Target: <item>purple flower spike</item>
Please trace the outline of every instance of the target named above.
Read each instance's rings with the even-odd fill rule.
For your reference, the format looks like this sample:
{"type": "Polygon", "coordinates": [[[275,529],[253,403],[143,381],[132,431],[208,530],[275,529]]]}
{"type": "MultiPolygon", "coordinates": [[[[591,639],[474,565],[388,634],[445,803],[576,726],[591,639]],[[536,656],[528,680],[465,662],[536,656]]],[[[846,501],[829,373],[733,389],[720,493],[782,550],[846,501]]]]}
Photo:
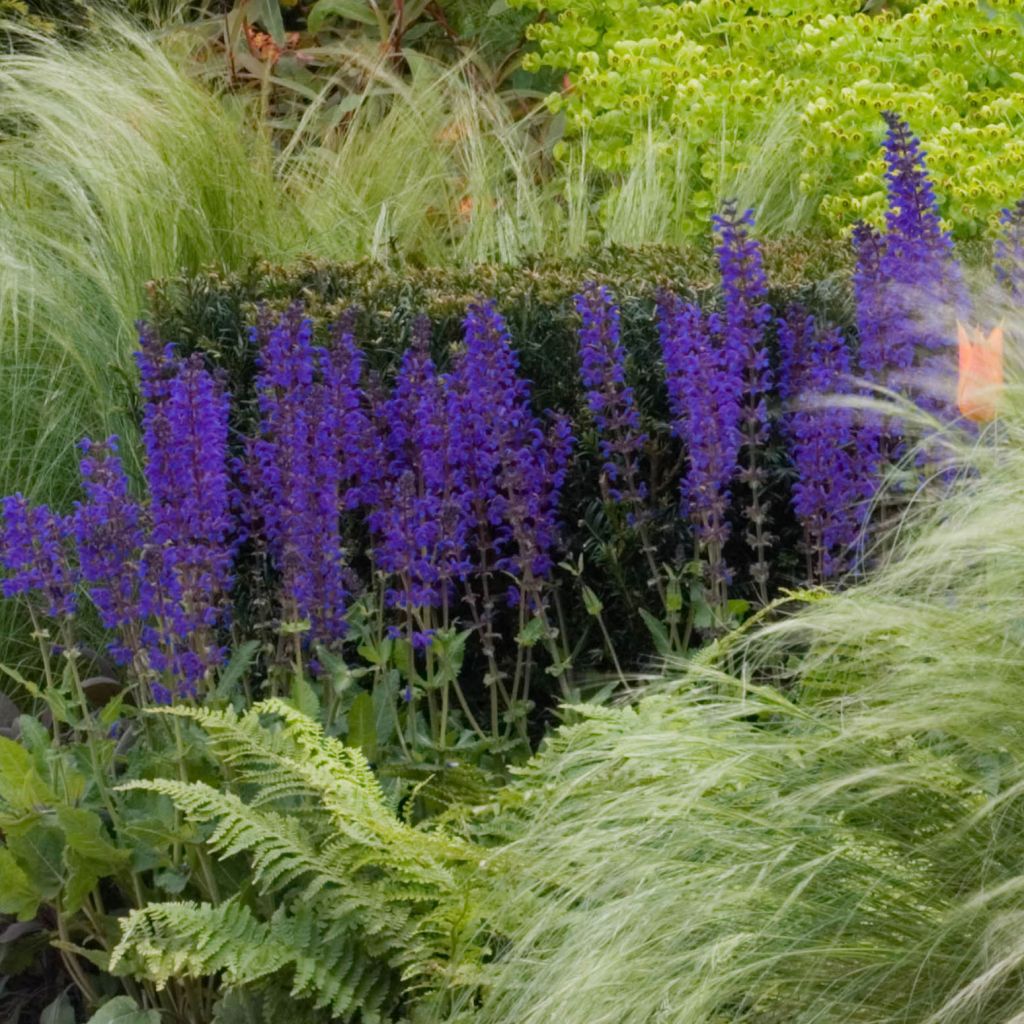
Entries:
{"type": "Polygon", "coordinates": [[[692,522],[697,540],[708,554],[713,596],[721,603],[728,574],[720,552],[730,533],[727,517],[731,482],[736,478],[742,439],[742,368],[731,349],[712,330],[713,323],[696,306],[664,293],[658,303],[658,326],[666,375],[673,432],[688,447],[689,465],[681,486],[684,509],[692,522]]]}
{"type": "MultiPolygon", "coordinates": [[[[77,504],[72,520],[82,576],[105,627],[109,629],[121,629],[138,626],[141,617],[140,596],[140,563],[145,538],[142,507],[129,495],[127,479],[118,453],[117,438],[112,436],[105,443],[82,442],[80,446],[83,452],[80,469],[86,500],[77,504]]],[[[133,653],[115,642],[110,649],[119,662],[127,662],[133,653]]]]}
{"type": "Polygon", "coordinates": [[[778,323],[781,360],[780,393],[789,406],[783,417],[783,428],[790,442],[797,478],[793,490],[793,507],[805,531],[809,578],[823,580],[831,577],[846,568],[846,554],[859,534],[865,509],[863,471],[855,436],[855,416],[852,409],[829,403],[830,397],[850,393],[850,352],[839,329],[819,330],[814,317],[795,307],[778,323]]]}
{"type": "Polygon", "coordinates": [[[479,301],[470,305],[465,322],[465,347],[450,377],[449,413],[456,441],[455,458],[463,504],[484,573],[495,567],[519,577],[531,572],[534,585],[549,572],[560,533],[557,510],[573,438],[567,419],[555,418],[546,432],[529,407],[529,385],[518,376],[518,360],[512,347],[507,325],[492,302],[479,301]]]}
{"type": "Polygon", "coordinates": [[[734,203],[727,203],[722,214],[712,218],[718,239],[717,252],[724,299],[724,311],[711,321],[712,332],[721,335],[723,354],[730,375],[728,384],[736,388],[742,410],[741,426],[744,445],[744,464],[740,478],[749,487],[749,501],[744,510],[751,526],[746,538],[756,554],[750,570],[762,602],[767,602],[768,561],[767,551],[772,539],[767,529],[768,507],[763,496],[765,473],[760,461],[767,436],[768,419],[766,397],[772,385],[765,332],[772,319],[760,246],[751,233],[755,222],[752,209],[740,215],[734,203]]]}
{"type": "Polygon", "coordinates": [[[876,301],[881,304],[885,335],[883,341],[886,354],[885,377],[877,382],[915,392],[922,407],[955,420],[952,399],[954,321],[969,318],[969,303],[959,266],[954,259],[952,240],[941,225],[936,198],[926,170],[923,150],[906,122],[890,111],[883,115],[889,128],[884,145],[889,203],[886,233],[878,267],[882,293],[876,301]]]}
{"type": "Polygon", "coordinates": [[[1001,237],[997,240],[995,250],[995,269],[998,280],[1007,288],[1016,303],[1024,305],[1024,199],[1020,199],[1013,208],[1003,210],[1000,217],[1002,228],[1001,237]]]}
{"type": "Polygon", "coordinates": [[[2,524],[0,528],[0,563],[10,574],[0,585],[4,597],[23,595],[41,598],[41,608],[49,617],[58,618],[74,614],[76,608],[74,575],[69,565],[67,554],[70,525],[67,519],[54,513],[45,505],[31,505],[20,493],[2,499],[2,524]]]}
{"type": "Polygon", "coordinates": [[[143,431],[147,460],[145,473],[150,492],[151,542],[143,557],[141,611],[157,623],[144,630],[150,665],[156,672],[173,674],[184,692],[191,692],[208,669],[222,662],[224,651],[216,644],[215,631],[224,623],[234,549],[235,525],[231,509],[233,497],[228,472],[228,400],[219,381],[206,370],[199,355],[185,360],[169,360],[175,375],[153,392],[143,414],[143,431]]]}
{"type": "Polygon", "coordinates": [[[336,325],[329,347],[323,357],[323,376],[334,447],[340,464],[343,509],[372,508],[379,500],[378,490],[384,463],[383,442],[371,415],[370,399],[363,385],[364,356],[356,341],[354,331],[354,314],[350,310],[336,325]]]}
{"type": "Polygon", "coordinates": [[[582,321],[579,338],[582,378],[587,391],[587,401],[598,430],[605,474],[612,500],[625,503],[632,521],[639,519],[647,494],[647,488],[640,478],[639,462],[648,438],[641,430],[640,415],[633,389],[626,383],[625,354],[620,341],[620,313],[607,288],[591,283],[573,299],[582,321]]]}
{"type": "Polygon", "coordinates": [[[445,379],[438,375],[428,352],[430,323],[423,317],[414,325],[413,340],[400,365],[392,398],[386,404],[384,419],[391,427],[386,442],[388,466],[380,504],[371,516],[371,527],[378,538],[375,555],[378,566],[397,579],[389,594],[389,601],[399,607],[437,607],[450,597],[454,581],[463,578],[469,569],[466,553],[466,521],[453,458],[453,427],[449,416],[445,379]]]}
{"type": "Polygon", "coordinates": [[[316,350],[312,342],[312,321],[303,316],[301,305],[295,304],[274,325],[263,315],[252,336],[260,348],[257,388],[261,415],[261,436],[251,445],[257,502],[271,556],[281,575],[283,617],[310,620],[309,639],[330,643],[345,634],[346,589],[340,523],[341,490],[343,473],[340,437],[348,417],[361,400],[349,386],[352,373],[360,374],[358,358],[344,336],[335,339],[339,346],[331,354],[316,350]],[[317,363],[323,364],[325,381],[317,381],[317,363]]]}

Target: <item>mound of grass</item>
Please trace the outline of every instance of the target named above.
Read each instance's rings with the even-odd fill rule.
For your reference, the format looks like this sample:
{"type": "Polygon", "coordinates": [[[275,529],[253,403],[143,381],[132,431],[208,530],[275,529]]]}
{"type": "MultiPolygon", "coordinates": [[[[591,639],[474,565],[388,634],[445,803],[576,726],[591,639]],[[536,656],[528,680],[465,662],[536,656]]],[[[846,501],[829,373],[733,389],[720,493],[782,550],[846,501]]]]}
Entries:
{"type": "Polygon", "coordinates": [[[479,1024],[651,1024],[808,1024],[821,1021],[951,1024],[1010,1022],[1024,1013],[1024,946],[1020,939],[1024,853],[1024,716],[1020,699],[1024,646],[1024,394],[1018,389],[1000,422],[975,441],[949,438],[964,471],[941,495],[918,502],[892,552],[869,579],[837,596],[821,597],[790,618],[713,648],[668,689],[620,709],[577,708],[509,794],[514,839],[498,848],[496,874],[502,879],[490,922],[497,953],[482,1002],[459,1018],[479,1024]]]}

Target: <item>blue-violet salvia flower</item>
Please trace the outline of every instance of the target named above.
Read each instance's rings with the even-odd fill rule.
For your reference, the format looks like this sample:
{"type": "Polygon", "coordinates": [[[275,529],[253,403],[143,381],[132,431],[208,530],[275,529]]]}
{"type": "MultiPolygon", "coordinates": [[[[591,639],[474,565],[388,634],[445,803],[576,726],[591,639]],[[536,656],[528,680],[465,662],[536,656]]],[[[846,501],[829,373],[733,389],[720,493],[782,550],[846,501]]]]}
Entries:
{"type": "Polygon", "coordinates": [[[741,428],[743,412],[740,402],[743,369],[723,337],[715,335],[710,321],[695,305],[682,302],[678,297],[664,292],[658,302],[658,326],[665,369],[673,431],[688,451],[688,467],[681,485],[684,508],[692,523],[699,544],[708,557],[712,593],[718,603],[724,600],[724,588],[729,576],[721,553],[730,531],[727,517],[731,485],[738,473],[738,461],[743,438],[741,428]]]}
{"type": "Polygon", "coordinates": [[[711,330],[722,338],[722,356],[727,362],[730,375],[728,383],[741,389],[742,429],[744,445],[744,463],[739,479],[749,487],[749,502],[744,509],[752,528],[748,536],[755,553],[751,572],[762,600],[767,600],[768,561],[766,552],[772,538],[767,530],[768,506],[764,498],[765,477],[762,448],[766,440],[768,419],[766,397],[772,385],[765,332],[772,319],[760,245],[751,233],[755,222],[752,209],[740,215],[735,203],[731,202],[712,220],[719,243],[716,247],[723,288],[723,311],[711,320],[711,330]]]}
{"type": "Polygon", "coordinates": [[[942,227],[934,191],[925,166],[924,152],[907,124],[893,112],[884,115],[888,128],[884,146],[889,207],[886,217],[887,228],[878,268],[887,314],[884,318],[887,379],[879,382],[898,388],[911,388],[922,407],[955,419],[952,402],[954,322],[969,318],[969,302],[960,269],[954,257],[951,237],[942,227]]]}
{"type": "Polygon", "coordinates": [[[224,651],[217,643],[216,632],[225,622],[235,536],[228,454],[228,399],[221,384],[204,366],[198,355],[177,362],[176,372],[162,392],[146,403],[143,416],[143,435],[147,458],[145,473],[150,492],[151,542],[143,556],[142,611],[156,621],[145,633],[151,669],[174,676],[181,692],[189,693],[210,668],[222,662],[224,651]]]}
{"type": "MultiPolygon", "coordinates": [[[[81,445],[80,471],[86,500],[77,503],[72,520],[81,574],[106,629],[136,632],[141,624],[140,589],[141,554],[145,541],[144,516],[139,503],[130,496],[125,472],[118,454],[117,438],[113,436],[101,443],[84,440],[81,445]]],[[[116,641],[110,648],[116,659],[125,664],[135,652],[116,641]]]]}
{"type": "Polygon", "coordinates": [[[809,578],[820,581],[831,577],[846,568],[846,555],[859,534],[865,509],[863,471],[856,443],[854,410],[836,403],[836,396],[850,393],[850,353],[839,329],[819,329],[814,317],[795,307],[777,324],[780,349],[780,395],[789,404],[782,420],[797,476],[793,488],[793,508],[805,531],[809,578]]]}
{"type": "Polygon", "coordinates": [[[397,580],[387,595],[390,603],[399,607],[436,607],[451,598],[453,582],[465,576],[469,567],[466,554],[466,521],[462,498],[458,490],[453,447],[453,425],[449,417],[445,379],[438,375],[429,353],[430,324],[425,318],[419,318],[414,326],[412,344],[403,357],[384,416],[391,429],[385,441],[388,464],[379,506],[369,520],[378,540],[375,552],[377,565],[397,580]]]}
{"type": "Polygon", "coordinates": [[[0,526],[0,564],[9,574],[0,584],[4,597],[25,596],[41,600],[40,610],[51,617],[58,618],[74,614],[76,608],[75,593],[75,577],[68,560],[69,521],[43,505],[31,505],[20,493],[2,499],[2,522],[0,526]]]}
{"type": "Polygon", "coordinates": [[[633,389],[626,382],[625,355],[620,338],[620,312],[607,288],[590,282],[573,300],[582,322],[578,337],[582,377],[587,395],[587,403],[598,430],[600,450],[604,460],[604,473],[609,485],[609,495],[614,501],[626,504],[631,521],[637,521],[642,515],[647,489],[640,477],[639,462],[648,439],[641,429],[640,414],[633,389]]]}
{"type": "Polygon", "coordinates": [[[271,556],[281,576],[282,616],[293,621],[308,620],[311,626],[306,640],[328,643],[344,635],[347,596],[340,523],[341,487],[343,474],[339,438],[347,408],[336,404],[342,396],[343,356],[332,362],[329,354],[314,349],[312,321],[303,316],[301,305],[295,303],[274,325],[264,313],[253,332],[253,339],[260,347],[257,393],[261,415],[260,436],[251,446],[257,504],[271,556]],[[326,381],[317,380],[318,363],[323,365],[326,381]]]}
{"type": "Polygon", "coordinates": [[[997,278],[1008,290],[1016,303],[1024,305],[1024,199],[1020,199],[1012,208],[1004,209],[999,217],[1002,231],[996,242],[995,253],[995,269],[997,278]]]}

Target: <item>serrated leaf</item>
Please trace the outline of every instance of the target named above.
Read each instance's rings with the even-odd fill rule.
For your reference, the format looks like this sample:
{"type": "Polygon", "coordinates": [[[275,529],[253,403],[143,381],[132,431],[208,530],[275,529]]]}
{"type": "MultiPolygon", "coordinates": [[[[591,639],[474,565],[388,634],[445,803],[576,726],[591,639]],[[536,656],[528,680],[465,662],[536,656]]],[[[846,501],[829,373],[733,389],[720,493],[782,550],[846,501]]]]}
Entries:
{"type": "Polygon", "coordinates": [[[9,831],[6,837],[7,847],[21,869],[30,879],[34,888],[46,899],[54,898],[60,891],[64,881],[64,864],[63,857],[65,845],[63,833],[57,828],[36,822],[29,827],[15,833],[9,831]]]}
{"type": "Polygon", "coordinates": [[[130,996],[118,996],[103,1005],[85,1024],[160,1024],[160,1014],[156,1009],[141,1010],[130,996]]]}
{"type": "Polygon", "coordinates": [[[0,913],[14,914],[21,922],[33,919],[43,897],[27,874],[21,869],[11,852],[5,847],[0,847],[0,913]]]}
{"type": "Polygon", "coordinates": [[[309,13],[307,20],[307,29],[314,34],[319,31],[325,21],[330,18],[338,18],[352,20],[371,26],[377,26],[378,22],[376,17],[365,0],[318,0],[309,13]]]}
{"type": "Polygon", "coordinates": [[[18,743],[5,737],[0,737],[0,798],[18,810],[29,810],[41,804],[49,804],[55,802],[56,796],[36,770],[30,754],[18,743]]]}
{"type": "Polygon", "coordinates": [[[376,717],[373,700],[369,693],[361,693],[355,699],[348,713],[348,730],[347,741],[350,746],[359,747],[369,762],[376,762],[378,753],[376,717]]]}
{"type": "Polygon", "coordinates": [[[520,632],[516,638],[516,642],[521,646],[529,648],[534,646],[544,635],[546,627],[545,621],[539,616],[530,620],[520,632]]]}
{"type": "Polygon", "coordinates": [[[67,873],[62,889],[64,911],[70,914],[76,913],[85,903],[89,895],[96,887],[100,879],[106,873],[98,862],[81,856],[70,850],[65,850],[65,859],[67,873]]]}

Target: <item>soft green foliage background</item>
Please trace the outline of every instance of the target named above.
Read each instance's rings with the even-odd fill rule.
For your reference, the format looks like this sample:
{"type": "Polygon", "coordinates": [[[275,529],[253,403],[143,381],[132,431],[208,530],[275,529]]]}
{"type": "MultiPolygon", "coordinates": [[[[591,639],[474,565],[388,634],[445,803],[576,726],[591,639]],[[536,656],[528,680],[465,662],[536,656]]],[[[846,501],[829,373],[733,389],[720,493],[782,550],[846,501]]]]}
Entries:
{"type": "Polygon", "coordinates": [[[705,0],[658,4],[645,0],[517,0],[553,17],[530,28],[540,47],[527,66],[547,65],[568,72],[571,89],[549,97],[551,109],[564,111],[575,140],[564,147],[564,154],[624,176],[654,153],[659,175],[686,181],[688,195],[671,228],[682,238],[700,231],[719,196],[757,190],[762,224],[797,226],[820,216],[835,229],[858,216],[878,220],[885,209],[878,144],[884,129],[878,112],[892,108],[908,119],[924,144],[945,214],[961,236],[976,233],[1024,190],[1021,165],[1024,154],[1024,18],[1015,0],[909,0],[893,9],[861,15],[857,0],[705,0]]]}

